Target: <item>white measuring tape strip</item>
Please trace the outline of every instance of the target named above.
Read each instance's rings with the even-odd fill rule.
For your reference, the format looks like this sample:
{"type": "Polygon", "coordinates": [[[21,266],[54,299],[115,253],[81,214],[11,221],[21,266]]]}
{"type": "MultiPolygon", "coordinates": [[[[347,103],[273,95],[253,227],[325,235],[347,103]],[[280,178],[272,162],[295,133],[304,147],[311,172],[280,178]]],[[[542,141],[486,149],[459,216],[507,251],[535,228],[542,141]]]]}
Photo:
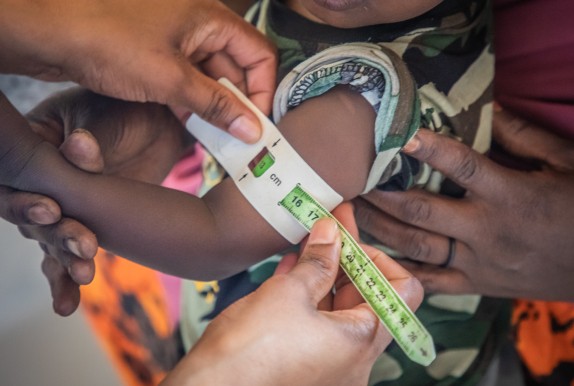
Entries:
{"type": "Polygon", "coordinates": [[[291,243],[295,244],[301,241],[308,233],[289,213],[276,205],[300,182],[327,210],[333,210],[344,199],[326,183],[300,156],[285,139],[272,122],[262,113],[226,78],[218,81],[228,88],[257,115],[263,126],[262,136],[256,144],[246,144],[223,131],[200,119],[196,114],[188,120],[186,127],[218,161],[224,168],[248,201],[269,224],[291,243]]]}
{"type": "MultiPolygon", "coordinates": [[[[301,240],[319,218],[326,217],[334,218],[329,212],[342,201],[342,197],[326,184],[296,152],[287,142],[272,123],[260,112],[228,80],[219,81],[229,88],[257,114],[263,125],[263,136],[256,144],[247,145],[195,116],[188,121],[187,128],[212,154],[225,168],[246,198],[266,220],[288,240],[295,243],[301,240]]],[[[410,359],[425,366],[430,364],[436,357],[433,338],[366,254],[338,222],[343,242],[340,264],[360,293],[375,312],[401,348],[410,359]]]]}

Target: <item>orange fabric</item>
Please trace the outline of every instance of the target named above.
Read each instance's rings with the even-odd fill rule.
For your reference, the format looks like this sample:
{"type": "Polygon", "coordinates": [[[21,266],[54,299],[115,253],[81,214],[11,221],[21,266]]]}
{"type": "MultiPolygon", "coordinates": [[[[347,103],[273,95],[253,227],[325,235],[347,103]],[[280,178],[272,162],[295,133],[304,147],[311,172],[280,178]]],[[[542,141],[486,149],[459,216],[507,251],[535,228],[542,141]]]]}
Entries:
{"type": "MultiPolygon", "coordinates": [[[[524,363],[534,378],[544,378],[552,374],[558,366],[568,364],[574,367],[574,303],[516,300],[514,308],[512,322],[514,327],[516,342],[516,347],[524,363]]],[[[570,385],[574,386],[574,380],[570,380],[570,385]]]]}
{"type": "Polygon", "coordinates": [[[94,280],[90,285],[81,287],[82,306],[89,321],[126,385],[135,386],[144,386],[157,385],[165,375],[177,362],[177,346],[170,323],[165,298],[165,294],[157,273],[152,270],[100,250],[96,257],[97,272],[94,280]]]}

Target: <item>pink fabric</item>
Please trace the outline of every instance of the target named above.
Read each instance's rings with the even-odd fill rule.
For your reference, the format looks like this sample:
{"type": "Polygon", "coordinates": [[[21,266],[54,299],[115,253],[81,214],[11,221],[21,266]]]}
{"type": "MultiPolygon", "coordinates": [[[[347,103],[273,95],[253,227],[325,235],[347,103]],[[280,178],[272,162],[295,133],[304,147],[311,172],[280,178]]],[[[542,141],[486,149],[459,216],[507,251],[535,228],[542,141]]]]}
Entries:
{"type": "Polygon", "coordinates": [[[166,187],[186,192],[187,193],[195,195],[197,194],[202,182],[202,163],[204,156],[204,149],[197,143],[173,168],[163,182],[162,185],[166,187]]]}
{"type": "Polygon", "coordinates": [[[523,117],[566,137],[574,138],[574,0],[495,0],[495,32],[494,36],[496,56],[495,97],[501,105],[523,117]]]}
{"type": "MultiPolygon", "coordinates": [[[[182,191],[196,196],[202,183],[202,163],[204,156],[204,152],[201,146],[198,144],[176,164],[162,184],[163,186],[182,191]]],[[[166,301],[172,327],[175,327],[179,321],[180,317],[181,283],[182,279],[158,272],[160,280],[164,286],[167,297],[166,301]]]]}

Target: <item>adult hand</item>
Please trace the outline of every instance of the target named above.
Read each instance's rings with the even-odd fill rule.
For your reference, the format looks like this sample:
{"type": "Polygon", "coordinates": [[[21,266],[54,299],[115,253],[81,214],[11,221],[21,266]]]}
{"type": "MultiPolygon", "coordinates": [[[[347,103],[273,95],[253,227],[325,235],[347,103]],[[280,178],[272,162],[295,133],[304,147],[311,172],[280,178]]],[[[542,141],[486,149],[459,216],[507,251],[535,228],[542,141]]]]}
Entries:
{"type": "Polygon", "coordinates": [[[76,1],[56,0],[41,2],[0,0],[2,11],[0,19],[0,72],[18,73],[46,80],[72,80],[99,93],[131,101],[156,102],[196,113],[213,124],[248,142],[254,142],[260,136],[260,122],[232,93],[212,79],[224,76],[240,87],[255,104],[266,114],[270,111],[275,84],[276,59],[274,48],[256,29],[218,1],[210,0],[178,0],[166,2],[144,2],[133,0],[76,1]]]}
{"type": "Polygon", "coordinates": [[[373,192],[356,203],[359,226],[385,244],[418,263],[405,262],[404,266],[420,280],[427,291],[447,293],[474,293],[506,297],[520,297],[574,301],[574,282],[571,277],[574,267],[572,229],[574,225],[574,143],[557,137],[504,111],[495,111],[493,133],[496,141],[512,155],[538,162],[539,168],[531,171],[515,170],[499,165],[454,140],[423,130],[404,148],[405,152],[437,169],[468,191],[463,199],[450,198],[419,190],[404,192],[373,192]],[[450,253],[453,257],[447,267],[442,267],[450,253]],[[449,237],[454,241],[450,251],[449,237]]]}
{"type": "MultiPolygon", "coordinates": [[[[159,184],[181,153],[186,142],[182,125],[166,107],[154,104],[131,103],[104,97],[82,89],[71,89],[48,99],[29,113],[28,118],[34,130],[55,145],[60,145],[61,152],[70,162],[87,171],[119,175],[159,184]]],[[[59,314],[65,316],[74,312],[80,301],[79,285],[90,283],[94,274],[93,258],[99,246],[95,235],[79,222],[69,218],[62,218],[58,204],[47,197],[0,187],[0,217],[17,225],[24,236],[39,241],[45,253],[42,269],[50,284],[54,310],[59,314]]]]}
{"type": "MultiPolygon", "coordinates": [[[[340,237],[335,222],[326,218],[316,223],[300,258],[296,264],[284,263],[278,267],[278,272],[255,292],[235,303],[225,310],[210,324],[197,344],[164,381],[162,386],[194,384],[279,385],[366,385],[372,364],[392,339],[389,334],[369,307],[361,301],[347,302],[343,309],[320,311],[317,304],[331,291],[337,275],[340,249],[340,237]]],[[[419,283],[399,265],[379,251],[368,249],[368,253],[411,308],[416,310],[422,299],[422,289],[419,283]]]]}
{"type": "MultiPolygon", "coordinates": [[[[0,217],[18,226],[21,233],[26,237],[38,240],[44,253],[42,264],[42,271],[48,280],[53,301],[53,310],[64,317],[71,314],[77,309],[80,299],[79,285],[86,284],[92,281],[95,270],[93,260],[97,250],[98,243],[94,234],[81,224],[71,218],[62,218],[59,205],[51,198],[32,193],[20,192],[7,187],[0,186],[0,217]]],[[[62,143],[61,152],[69,161],[77,166],[86,170],[98,171],[98,167],[103,165],[97,144],[88,133],[83,131],[78,133],[73,133],[62,143]],[[78,152],[70,149],[78,148],[80,143],[84,154],[80,158],[76,156],[78,152]],[[81,138],[88,134],[89,138],[81,138]]]]}

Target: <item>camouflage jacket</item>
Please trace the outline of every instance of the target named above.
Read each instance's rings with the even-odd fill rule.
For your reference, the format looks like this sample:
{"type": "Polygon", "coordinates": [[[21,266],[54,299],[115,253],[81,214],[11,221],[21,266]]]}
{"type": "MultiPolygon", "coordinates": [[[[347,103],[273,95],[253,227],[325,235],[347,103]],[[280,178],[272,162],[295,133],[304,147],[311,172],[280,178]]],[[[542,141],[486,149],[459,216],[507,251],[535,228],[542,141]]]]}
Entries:
{"type": "MultiPolygon", "coordinates": [[[[364,95],[378,112],[376,126],[376,149],[379,154],[393,150],[385,158],[374,183],[366,189],[405,189],[417,184],[433,191],[446,190],[442,175],[398,152],[419,125],[456,138],[482,152],[486,151],[490,143],[490,133],[494,58],[491,45],[491,28],[490,5],[487,1],[469,0],[446,0],[426,14],[404,22],[351,29],[340,29],[312,22],[296,14],[278,1],[265,0],[250,11],[246,16],[277,45],[280,57],[279,77],[282,81],[277,90],[274,118],[278,119],[284,112],[307,98],[319,95],[336,84],[349,84],[364,95]],[[399,102],[387,127],[382,123],[389,114],[383,96],[393,79],[398,80],[403,90],[395,96],[399,102]],[[380,64],[367,53],[358,60],[355,53],[348,55],[347,43],[356,47],[377,48],[391,65],[380,64]],[[353,79],[367,79],[363,82],[353,83],[353,79]],[[392,122],[404,122],[398,126],[392,122]],[[392,137],[393,129],[397,140],[392,137]]],[[[508,324],[509,303],[501,300],[471,295],[461,296],[429,295],[416,313],[434,337],[438,359],[426,368],[409,361],[396,345],[392,344],[373,367],[370,385],[476,385],[503,340],[508,324]]],[[[188,283],[185,296],[182,330],[185,343],[189,346],[198,338],[207,323],[232,302],[250,292],[271,275],[278,260],[276,256],[226,280],[208,283],[188,283]]],[[[206,189],[220,181],[224,173],[212,159],[208,159],[204,172],[206,189]]]]}

